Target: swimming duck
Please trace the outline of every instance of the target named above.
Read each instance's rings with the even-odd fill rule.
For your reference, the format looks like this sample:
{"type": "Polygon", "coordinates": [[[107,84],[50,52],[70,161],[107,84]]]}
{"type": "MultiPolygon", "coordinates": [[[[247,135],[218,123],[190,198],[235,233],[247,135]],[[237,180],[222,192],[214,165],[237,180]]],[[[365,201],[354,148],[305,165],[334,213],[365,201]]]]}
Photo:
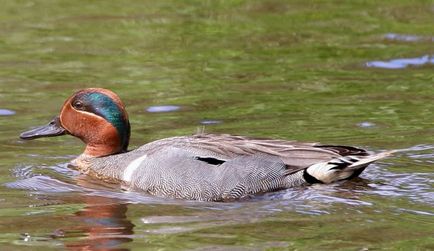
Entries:
{"type": "Polygon", "coordinates": [[[68,134],[80,138],[86,145],[84,152],[71,162],[81,172],[109,182],[118,182],[128,189],[144,191],[152,195],[182,199],[212,201],[225,201],[243,198],[256,194],[316,183],[330,183],[357,177],[370,163],[387,156],[392,152],[386,152],[370,155],[365,150],[354,147],[269,139],[257,139],[230,135],[200,134],[167,138],[148,143],[134,150],[128,151],[130,132],[130,126],[125,106],[117,95],[110,90],[99,88],[89,88],[78,91],[66,100],[59,114],[49,124],[23,132],[20,137],[27,140],[43,137],[58,136],[68,134]]]}

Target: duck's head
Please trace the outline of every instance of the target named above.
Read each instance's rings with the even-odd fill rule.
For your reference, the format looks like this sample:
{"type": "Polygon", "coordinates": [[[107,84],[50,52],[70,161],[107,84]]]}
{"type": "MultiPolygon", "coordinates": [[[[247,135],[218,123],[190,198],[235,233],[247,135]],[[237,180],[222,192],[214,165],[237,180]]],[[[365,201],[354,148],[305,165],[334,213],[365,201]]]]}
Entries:
{"type": "Polygon", "coordinates": [[[87,145],[84,154],[94,157],[105,156],[127,151],[130,134],[130,126],[127,113],[123,104],[119,97],[113,92],[109,90],[100,88],[89,88],[78,91],[66,100],[60,112],[60,115],[55,117],[49,124],[24,132],[19,137],[23,139],[33,139],[43,137],[49,137],[70,134],[81,139],[87,145]]]}

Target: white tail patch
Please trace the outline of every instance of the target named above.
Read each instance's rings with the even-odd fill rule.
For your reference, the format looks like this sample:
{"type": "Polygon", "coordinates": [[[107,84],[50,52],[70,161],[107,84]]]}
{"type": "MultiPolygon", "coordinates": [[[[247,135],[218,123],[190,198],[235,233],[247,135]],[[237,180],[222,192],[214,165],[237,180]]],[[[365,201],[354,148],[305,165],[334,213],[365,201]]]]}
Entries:
{"type": "Polygon", "coordinates": [[[313,165],[307,168],[306,171],[307,173],[316,179],[324,183],[330,183],[334,181],[336,177],[336,174],[334,174],[338,171],[336,170],[331,169],[337,166],[335,164],[331,164],[328,162],[322,162],[313,165]]]}
{"type": "Polygon", "coordinates": [[[137,158],[130,163],[125,169],[123,173],[122,180],[127,182],[131,182],[132,178],[134,173],[140,165],[147,157],[147,155],[144,155],[138,158],[137,158]]]}
{"type": "Polygon", "coordinates": [[[357,170],[365,167],[371,163],[377,160],[390,156],[394,151],[389,151],[369,156],[347,156],[333,159],[329,161],[315,164],[307,168],[306,171],[311,176],[324,183],[330,183],[349,178],[357,170]]]}

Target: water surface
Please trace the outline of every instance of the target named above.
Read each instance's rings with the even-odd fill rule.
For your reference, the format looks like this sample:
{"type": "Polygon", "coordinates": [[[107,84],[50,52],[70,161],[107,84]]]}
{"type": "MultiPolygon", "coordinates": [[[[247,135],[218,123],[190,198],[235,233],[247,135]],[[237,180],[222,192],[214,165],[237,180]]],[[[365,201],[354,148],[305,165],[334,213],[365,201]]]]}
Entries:
{"type": "Polygon", "coordinates": [[[430,1],[347,1],[266,1],[152,1],[140,3],[136,1],[103,2],[91,1],[3,1],[0,15],[0,250],[138,250],[149,249],[176,250],[180,249],[217,250],[425,250],[434,249],[434,191],[433,187],[434,141],[434,68],[432,61],[434,53],[432,16],[434,7],[430,1]],[[394,156],[372,165],[357,179],[348,182],[290,189],[231,203],[210,203],[162,199],[139,193],[125,192],[118,187],[99,182],[70,169],[67,163],[84,149],[81,141],[67,136],[26,142],[17,138],[20,132],[34,126],[44,124],[57,114],[64,100],[75,91],[85,87],[105,87],[117,92],[127,105],[132,127],[131,149],[158,138],[189,134],[199,131],[355,145],[373,151],[400,149],[394,156]]]}

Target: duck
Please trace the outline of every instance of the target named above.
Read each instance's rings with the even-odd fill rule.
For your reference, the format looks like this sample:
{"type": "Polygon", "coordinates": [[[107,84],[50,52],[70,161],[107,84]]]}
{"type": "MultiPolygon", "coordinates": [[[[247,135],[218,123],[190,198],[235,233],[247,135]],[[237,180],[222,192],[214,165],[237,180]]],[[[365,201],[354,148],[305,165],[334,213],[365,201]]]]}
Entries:
{"type": "Polygon", "coordinates": [[[133,150],[128,150],[130,135],[130,124],[125,106],[117,94],[110,90],[101,88],[88,88],[77,91],[65,101],[58,114],[48,124],[28,130],[20,134],[20,138],[24,140],[65,135],[71,135],[82,140],[86,146],[83,153],[71,161],[71,165],[82,173],[106,182],[119,183],[125,190],[145,192],[154,196],[178,199],[208,201],[230,201],[253,197],[259,194],[301,186],[317,184],[327,184],[349,180],[359,176],[368,165],[390,155],[393,151],[388,151],[372,154],[361,148],[350,146],[302,142],[278,139],[264,139],[224,134],[215,134],[199,133],[191,135],[166,138],[147,143],[133,150]]]}

